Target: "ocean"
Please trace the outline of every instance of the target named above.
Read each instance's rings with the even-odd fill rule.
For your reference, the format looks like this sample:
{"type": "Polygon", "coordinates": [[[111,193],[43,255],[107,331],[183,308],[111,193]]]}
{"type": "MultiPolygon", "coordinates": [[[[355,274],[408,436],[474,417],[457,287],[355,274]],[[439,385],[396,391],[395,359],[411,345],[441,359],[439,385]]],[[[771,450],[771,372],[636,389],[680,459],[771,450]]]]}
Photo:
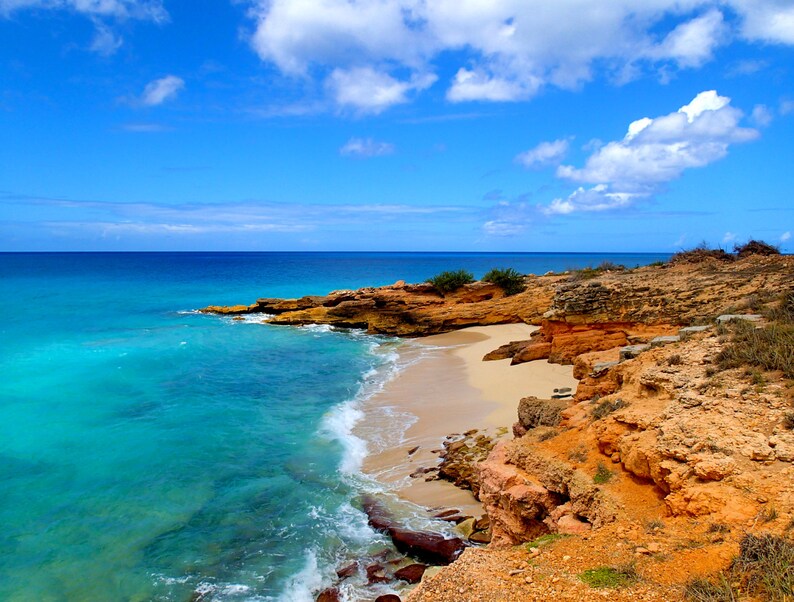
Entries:
{"type": "MultiPolygon", "coordinates": [[[[405,341],[319,326],[292,328],[197,314],[196,309],[212,304],[251,303],[259,297],[290,297],[405,281],[421,282],[443,270],[466,268],[479,277],[492,267],[508,267],[535,274],[597,265],[606,260],[632,267],[668,258],[661,254],[298,253],[0,253],[0,300],[5,314],[0,330],[0,600],[8,602],[248,600],[309,602],[343,562],[377,552],[389,544],[369,527],[356,502],[362,491],[377,490],[380,485],[359,471],[366,445],[350,432],[361,416],[358,405],[400,373],[405,341]]],[[[391,441],[412,417],[396,415],[391,441]]],[[[350,601],[360,597],[353,579],[345,594],[350,601]]]]}

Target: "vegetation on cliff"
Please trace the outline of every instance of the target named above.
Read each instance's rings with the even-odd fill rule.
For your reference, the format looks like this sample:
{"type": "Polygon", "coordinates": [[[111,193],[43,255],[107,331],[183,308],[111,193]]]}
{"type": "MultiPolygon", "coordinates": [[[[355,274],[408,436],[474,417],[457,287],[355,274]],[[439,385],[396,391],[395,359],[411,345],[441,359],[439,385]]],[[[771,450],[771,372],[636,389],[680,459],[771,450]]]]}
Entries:
{"type": "Polygon", "coordinates": [[[493,268],[484,275],[483,281],[492,283],[500,287],[504,291],[505,295],[510,296],[523,292],[526,288],[523,275],[513,268],[499,269],[501,268],[493,268]]]}
{"type": "Polygon", "coordinates": [[[462,269],[454,271],[444,271],[429,279],[428,282],[442,295],[459,289],[465,285],[474,282],[474,277],[472,273],[462,269]]]}

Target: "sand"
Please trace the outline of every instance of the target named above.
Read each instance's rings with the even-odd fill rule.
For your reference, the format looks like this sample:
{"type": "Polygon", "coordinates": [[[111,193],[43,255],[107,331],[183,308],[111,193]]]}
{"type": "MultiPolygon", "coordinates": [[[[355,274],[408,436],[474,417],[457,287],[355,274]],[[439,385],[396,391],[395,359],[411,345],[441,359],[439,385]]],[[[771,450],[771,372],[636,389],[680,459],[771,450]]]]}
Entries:
{"type": "Polygon", "coordinates": [[[379,393],[368,400],[364,406],[365,420],[355,433],[369,441],[369,449],[377,449],[378,425],[372,421],[384,421],[382,413],[377,419],[379,408],[391,407],[401,414],[410,414],[418,419],[408,428],[400,445],[370,454],[364,462],[364,471],[394,488],[402,499],[430,508],[455,507],[466,513],[479,516],[483,511],[471,494],[445,481],[426,481],[422,478],[408,478],[418,468],[437,466],[438,456],[431,451],[440,449],[446,436],[475,428],[493,435],[500,426],[509,429],[515,421],[518,401],[529,394],[548,399],[556,388],[569,387],[575,390],[577,382],[572,375],[572,366],[561,366],[542,360],[511,366],[509,360],[482,362],[483,355],[508,342],[528,339],[535,328],[524,323],[469,328],[441,335],[429,336],[409,344],[400,352],[413,362],[379,393]],[[418,446],[419,450],[409,456],[409,451],[418,446]]]}

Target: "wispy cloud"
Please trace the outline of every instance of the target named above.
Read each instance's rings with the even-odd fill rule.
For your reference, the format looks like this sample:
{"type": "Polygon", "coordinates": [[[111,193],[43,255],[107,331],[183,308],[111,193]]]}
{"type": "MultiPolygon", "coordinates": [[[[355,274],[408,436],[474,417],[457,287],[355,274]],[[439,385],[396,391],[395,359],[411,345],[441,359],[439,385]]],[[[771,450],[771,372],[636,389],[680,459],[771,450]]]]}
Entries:
{"type": "Polygon", "coordinates": [[[173,131],[173,127],[162,124],[156,123],[127,123],[120,126],[123,131],[137,133],[155,133],[173,131]]]}
{"type": "Polygon", "coordinates": [[[516,156],[515,161],[524,167],[530,169],[539,169],[545,167],[559,165],[567,153],[570,142],[566,139],[559,139],[549,142],[542,142],[532,149],[523,152],[516,156]]]}
{"type": "Polygon", "coordinates": [[[389,155],[395,152],[395,146],[390,143],[378,141],[371,138],[361,138],[353,137],[339,149],[340,154],[344,156],[367,157],[373,157],[389,155]]]}
{"type": "Polygon", "coordinates": [[[167,76],[154,80],[146,85],[140,99],[141,103],[146,106],[157,106],[169,100],[173,100],[186,85],[183,79],[174,75],[167,75],[167,76]]]}

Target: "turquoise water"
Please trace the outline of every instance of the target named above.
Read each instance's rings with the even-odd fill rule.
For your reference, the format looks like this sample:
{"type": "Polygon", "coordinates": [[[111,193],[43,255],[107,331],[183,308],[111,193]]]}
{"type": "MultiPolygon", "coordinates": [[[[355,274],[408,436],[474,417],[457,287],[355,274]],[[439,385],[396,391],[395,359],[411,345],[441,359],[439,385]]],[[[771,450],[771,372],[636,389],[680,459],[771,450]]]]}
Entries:
{"type": "Polygon", "coordinates": [[[538,273],[596,264],[605,259],[634,266],[666,258],[647,255],[319,254],[166,253],[160,254],[0,254],[0,302],[5,311],[0,341],[0,601],[119,600],[189,600],[196,591],[205,593],[204,600],[307,600],[332,573],[335,562],[359,556],[384,545],[354,505],[360,488],[372,486],[355,474],[349,430],[357,417],[355,403],[395,374],[399,341],[318,327],[283,328],[196,314],[193,310],[209,304],[248,303],[261,296],[294,296],[403,280],[421,281],[443,269],[467,268],[479,276],[494,265],[538,273]]]}

